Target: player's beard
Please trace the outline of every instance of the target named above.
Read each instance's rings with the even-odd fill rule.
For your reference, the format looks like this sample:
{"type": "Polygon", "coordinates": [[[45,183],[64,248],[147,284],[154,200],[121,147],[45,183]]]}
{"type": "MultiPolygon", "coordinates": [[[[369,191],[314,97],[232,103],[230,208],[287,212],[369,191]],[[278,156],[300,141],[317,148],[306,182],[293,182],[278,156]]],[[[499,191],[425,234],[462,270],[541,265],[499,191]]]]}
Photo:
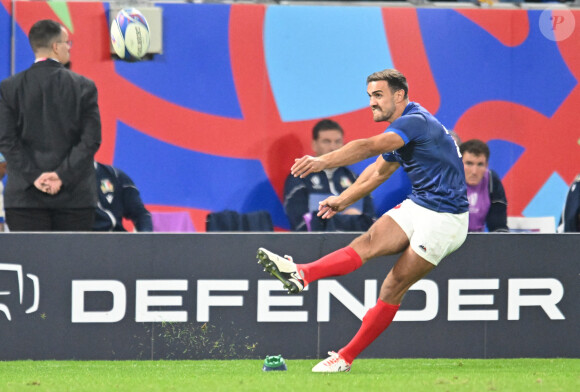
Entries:
{"type": "Polygon", "coordinates": [[[396,110],[395,101],[394,103],[394,98],[392,98],[389,107],[385,108],[381,107],[380,105],[376,105],[372,107],[373,119],[376,122],[380,122],[385,121],[392,122],[392,118],[396,110]],[[375,110],[375,108],[378,109],[379,110],[375,110]]]}

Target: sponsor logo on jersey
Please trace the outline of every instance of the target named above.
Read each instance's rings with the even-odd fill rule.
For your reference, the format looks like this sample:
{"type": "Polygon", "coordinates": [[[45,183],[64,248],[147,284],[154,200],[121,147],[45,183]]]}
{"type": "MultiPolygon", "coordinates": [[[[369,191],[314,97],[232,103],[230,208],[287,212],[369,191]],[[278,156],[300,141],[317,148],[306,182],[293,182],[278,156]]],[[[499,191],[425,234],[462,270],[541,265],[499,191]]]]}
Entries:
{"type": "Polygon", "coordinates": [[[311,181],[313,188],[319,190],[319,189],[323,189],[323,187],[321,179],[319,175],[314,175],[313,177],[312,175],[311,181]]]}
{"type": "Polygon", "coordinates": [[[101,179],[101,184],[100,188],[103,194],[104,193],[110,193],[114,192],[114,187],[112,183],[111,183],[109,179],[103,179],[102,181],[101,179]]]}
{"type": "Polygon", "coordinates": [[[352,181],[347,177],[346,176],[342,176],[340,180],[340,183],[341,187],[346,188],[350,187],[352,185],[352,181]]]}

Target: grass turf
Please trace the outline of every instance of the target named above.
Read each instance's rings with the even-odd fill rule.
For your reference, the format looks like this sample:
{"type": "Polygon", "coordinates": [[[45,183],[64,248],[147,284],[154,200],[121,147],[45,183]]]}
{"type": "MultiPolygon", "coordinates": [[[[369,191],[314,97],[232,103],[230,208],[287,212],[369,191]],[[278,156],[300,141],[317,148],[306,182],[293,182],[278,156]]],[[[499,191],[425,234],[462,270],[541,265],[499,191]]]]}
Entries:
{"type": "Polygon", "coordinates": [[[331,374],[312,374],[310,369],[318,360],[287,360],[288,371],[262,372],[263,360],[119,361],[12,361],[0,362],[0,391],[179,391],[282,391],[287,392],[307,390],[311,392],[326,391],[405,391],[507,391],[511,392],[554,391],[580,391],[580,359],[359,359],[354,364],[351,373],[331,374]]]}

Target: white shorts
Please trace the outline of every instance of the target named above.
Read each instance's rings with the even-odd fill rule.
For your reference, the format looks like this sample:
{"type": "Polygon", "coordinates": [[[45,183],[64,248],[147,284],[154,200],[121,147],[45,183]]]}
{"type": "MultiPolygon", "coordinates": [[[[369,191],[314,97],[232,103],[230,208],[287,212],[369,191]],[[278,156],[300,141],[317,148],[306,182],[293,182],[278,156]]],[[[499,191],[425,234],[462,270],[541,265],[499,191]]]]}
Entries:
{"type": "Polygon", "coordinates": [[[414,252],[432,264],[437,265],[443,258],[456,250],[462,245],[466,238],[468,229],[468,212],[457,214],[440,212],[436,212],[418,205],[409,199],[408,199],[385,213],[394,219],[397,224],[401,227],[406,234],[410,242],[410,245],[414,252]]]}

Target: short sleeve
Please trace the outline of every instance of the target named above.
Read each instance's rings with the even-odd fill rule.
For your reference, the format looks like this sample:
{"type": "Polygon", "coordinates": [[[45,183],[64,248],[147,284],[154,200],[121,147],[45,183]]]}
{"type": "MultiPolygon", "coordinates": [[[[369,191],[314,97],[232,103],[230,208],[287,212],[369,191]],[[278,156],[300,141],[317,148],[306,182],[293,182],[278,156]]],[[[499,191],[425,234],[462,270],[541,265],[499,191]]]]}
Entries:
{"type": "Polygon", "coordinates": [[[393,132],[399,135],[404,140],[405,144],[424,136],[424,132],[426,120],[424,117],[418,114],[411,114],[409,115],[401,116],[390,125],[385,132],[393,132]]]}

